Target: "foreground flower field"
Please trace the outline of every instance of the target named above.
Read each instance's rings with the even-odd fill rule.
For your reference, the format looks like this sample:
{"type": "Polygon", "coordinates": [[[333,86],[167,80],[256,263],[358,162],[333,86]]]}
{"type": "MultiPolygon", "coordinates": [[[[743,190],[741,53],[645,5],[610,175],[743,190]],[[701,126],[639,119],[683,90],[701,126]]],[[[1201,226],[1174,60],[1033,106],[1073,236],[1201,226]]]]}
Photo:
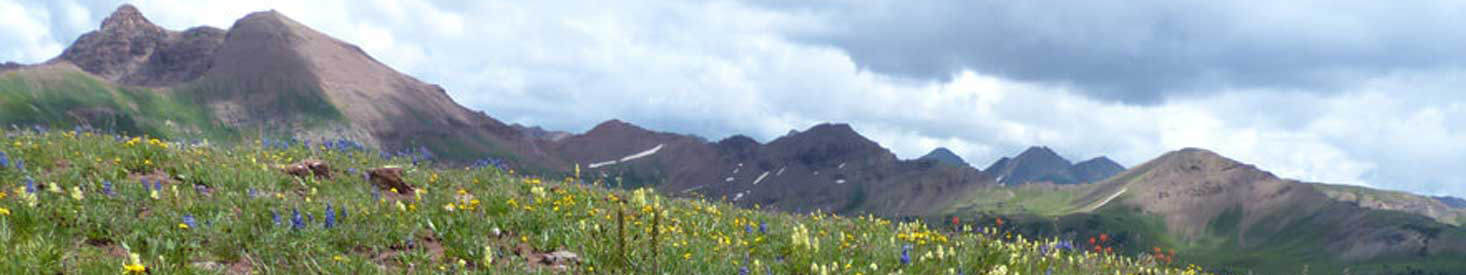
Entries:
{"type": "Polygon", "coordinates": [[[221,146],[75,130],[13,129],[4,130],[0,152],[0,213],[0,273],[11,274],[193,274],[811,274],[1203,274],[1195,269],[1171,263],[1165,253],[1125,256],[1108,253],[1092,240],[1032,240],[992,227],[953,224],[927,225],[917,222],[894,222],[874,217],[846,217],[821,214],[796,215],[737,208],[728,204],[696,199],[667,198],[646,189],[624,190],[606,188],[599,180],[579,179],[578,171],[562,179],[528,178],[487,160],[467,168],[429,169],[427,152],[381,153],[347,141],[308,143],[263,139],[249,145],[221,146]],[[401,167],[411,191],[373,184],[370,168],[401,167]],[[329,166],[330,176],[311,173],[293,177],[281,168],[311,159],[329,166]]]}

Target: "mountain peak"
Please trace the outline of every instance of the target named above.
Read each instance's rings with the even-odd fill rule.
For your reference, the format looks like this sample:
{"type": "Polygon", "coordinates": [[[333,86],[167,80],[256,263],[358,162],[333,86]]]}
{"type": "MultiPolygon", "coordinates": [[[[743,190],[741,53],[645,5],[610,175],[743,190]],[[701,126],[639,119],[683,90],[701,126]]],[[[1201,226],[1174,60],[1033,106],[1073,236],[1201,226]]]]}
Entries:
{"type": "Polygon", "coordinates": [[[1109,177],[1120,173],[1124,171],[1125,167],[1104,156],[1100,156],[1095,158],[1078,163],[1073,166],[1073,171],[1080,181],[1087,182],[1099,182],[1109,177]]]}
{"type": "Polygon", "coordinates": [[[969,164],[959,156],[948,149],[944,147],[939,147],[918,159],[933,160],[943,163],[956,166],[969,166],[969,164]]]}
{"type": "Polygon", "coordinates": [[[1015,159],[1028,162],[1038,161],[1047,162],[1062,162],[1066,165],[1073,165],[1069,160],[1065,159],[1049,148],[1045,146],[1032,146],[1027,149],[1018,155],[1015,159]]]}
{"type": "Polygon", "coordinates": [[[141,28],[150,29],[156,29],[160,28],[152,23],[134,6],[130,4],[122,4],[111,14],[103,20],[101,27],[103,31],[114,30],[132,30],[141,28]]]}

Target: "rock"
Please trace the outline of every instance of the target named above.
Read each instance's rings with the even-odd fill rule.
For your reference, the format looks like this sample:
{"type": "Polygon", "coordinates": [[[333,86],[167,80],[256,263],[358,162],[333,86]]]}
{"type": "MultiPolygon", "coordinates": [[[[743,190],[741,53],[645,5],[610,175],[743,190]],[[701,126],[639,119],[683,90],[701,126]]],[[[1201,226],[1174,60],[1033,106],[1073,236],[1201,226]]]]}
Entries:
{"type": "Polygon", "coordinates": [[[312,176],[316,177],[318,179],[330,179],[333,177],[328,164],[322,161],[316,160],[304,160],[294,164],[287,165],[281,169],[287,174],[301,178],[312,176]]]}
{"type": "Polygon", "coordinates": [[[395,188],[399,194],[412,194],[416,190],[412,186],[406,183],[402,178],[404,171],[402,168],[388,167],[386,168],[376,168],[368,170],[369,178],[371,183],[385,190],[395,188]]]}

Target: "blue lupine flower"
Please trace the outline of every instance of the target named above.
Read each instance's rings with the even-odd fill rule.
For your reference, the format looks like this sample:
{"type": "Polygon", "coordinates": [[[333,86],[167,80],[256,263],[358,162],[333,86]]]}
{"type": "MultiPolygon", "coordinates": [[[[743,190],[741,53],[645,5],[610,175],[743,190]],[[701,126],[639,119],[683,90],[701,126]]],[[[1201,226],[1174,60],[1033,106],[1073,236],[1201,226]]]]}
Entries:
{"type": "Polygon", "coordinates": [[[103,182],[103,193],[108,196],[110,196],[114,195],[112,182],[105,180],[103,182]]]}
{"type": "Polygon", "coordinates": [[[162,180],[157,180],[159,181],[154,181],[153,184],[154,190],[159,191],[159,192],[163,191],[162,180]]]}
{"type": "Polygon", "coordinates": [[[1052,269],[1047,269],[1045,273],[1045,275],[1052,275],[1053,271],[1052,269]]]}
{"type": "Polygon", "coordinates": [[[271,211],[272,215],[272,219],[275,225],[281,225],[281,217],[278,211],[274,210],[271,211]]]}
{"type": "Polygon", "coordinates": [[[759,229],[760,233],[767,234],[767,225],[766,223],[761,221],[759,224],[759,229]]]}
{"type": "Polygon", "coordinates": [[[293,209],[292,212],[293,212],[291,220],[292,225],[292,229],[301,229],[305,226],[303,218],[298,209],[293,209]]]}
{"type": "Polygon", "coordinates": [[[325,212],[324,227],[328,229],[334,227],[336,221],[335,218],[336,214],[331,204],[328,202],[325,212]]]}
{"type": "Polygon", "coordinates": [[[144,190],[145,191],[150,190],[151,186],[149,183],[149,180],[146,178],[141,178],[140,181],[144,190]]]}
{"type": "Polygon", "coordinates": [[[746,267],[741,267],[739,270],[739,275],[748,275],[749,273],[749,271],[747,267],[745,266],[746,267]]]}
{"type": "Polygon", "coordinates": [[[194,218],[191,214],[185,214],[183,217],[183,223],[187,225],[191,228],[197,228],[197,224],[194,218]]]}
{"type": "Polygon", "coordinates": [[[249,198],[254,198],[258,196],[257,190],[253,188],[249,188],[247,192],[249,198]]]}
{"type": "Polygon", "coordinates": [[[911,247],[911,245],[907,244],[902,246],[901,256],[900,259],[900,263],[903,265],[909,265],[911,261],[909,254],[911,247]]]}
{"type": "Polygon", "coordinates": [[[35,193],[37,189],[36,188],[35,183],[33,179],[29,177],[26,177],[25,181],[26,183],[25,192],[29,194],[31,194],[35,193]]]}
{"type": "Polygon", "coordinates": [[[8,157],[7,154],[2,151],[0,151],[0,169],[8,168],[10,162],[8,157]]]}
{"type": "Polygon", "coordinates": [[[745,225],[745,232],[751,234],[753,230],[751,225],[745,225]]]}
{"type": "Polygon", "coordinates": [[[14,161],[15,169],[17,170],[24,171],[25,169],[24,161],[21,159],[15,159],[14,161]]]}

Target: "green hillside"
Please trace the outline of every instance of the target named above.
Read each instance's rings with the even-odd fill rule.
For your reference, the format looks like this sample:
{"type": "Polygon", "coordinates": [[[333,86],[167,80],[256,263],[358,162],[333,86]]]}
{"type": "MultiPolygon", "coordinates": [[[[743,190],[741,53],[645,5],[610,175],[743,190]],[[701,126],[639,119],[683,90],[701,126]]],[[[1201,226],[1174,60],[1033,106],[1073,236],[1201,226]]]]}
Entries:
{"type": "MultiPolygon", "coordinates": [[[[605,189],[600,183],[523,177],[493,168],[434,169],[411,165],[406,159],[381,159],[376,153],[349,148],[263,146],[209,147],[145,138],[116,137],[92,132],[9,130],[0,135],[0,244],[10,249],[0,256],[0,272],[11,274],[105,274],[144,269],[153,274],[229,273],[292,274],[408,274],[469,273],[554,274],[558,268],[577,274],[739,274],[743,268],[758,274],[1045,274],[1132,274],[1165,268],[1155,257],[1136,258],[1062,248],[1057,240],[1033,241],[1000,229],[964,223],[963,230],[941,230],[918,223],[895,223],[877,218],[782,214],[737,208],[725,203],[666,198],[642,188],[636,191],[605,189]],[[379,190],[359,175],[369,167],[406,167],[405,180],[421,190],[407,196],[379,190]],[[304,159],[320,159],[333,167],[334,179],[297,179],[279,171],[278,166],[304,159]],[[549,252],[570,252],[578,262],[551,262],[549,252]]],[[[1167,274],[1195,274],[1175,269],[1167,274]]]]}
{"type": "Polygon", "coordinates": [[[70,67],[56,66],[0,73],[0,125],[39,125],[67,129],[84,124],[100,129],[111,129],[124,133],[140,135],[144,134],[166,138],[185,139],[237,140],[239,136],[238,131],[217,123],[205,105],[186,96],[176,96],[164,91],[141,88],[119,88],[93,76],[70,67]]]}

